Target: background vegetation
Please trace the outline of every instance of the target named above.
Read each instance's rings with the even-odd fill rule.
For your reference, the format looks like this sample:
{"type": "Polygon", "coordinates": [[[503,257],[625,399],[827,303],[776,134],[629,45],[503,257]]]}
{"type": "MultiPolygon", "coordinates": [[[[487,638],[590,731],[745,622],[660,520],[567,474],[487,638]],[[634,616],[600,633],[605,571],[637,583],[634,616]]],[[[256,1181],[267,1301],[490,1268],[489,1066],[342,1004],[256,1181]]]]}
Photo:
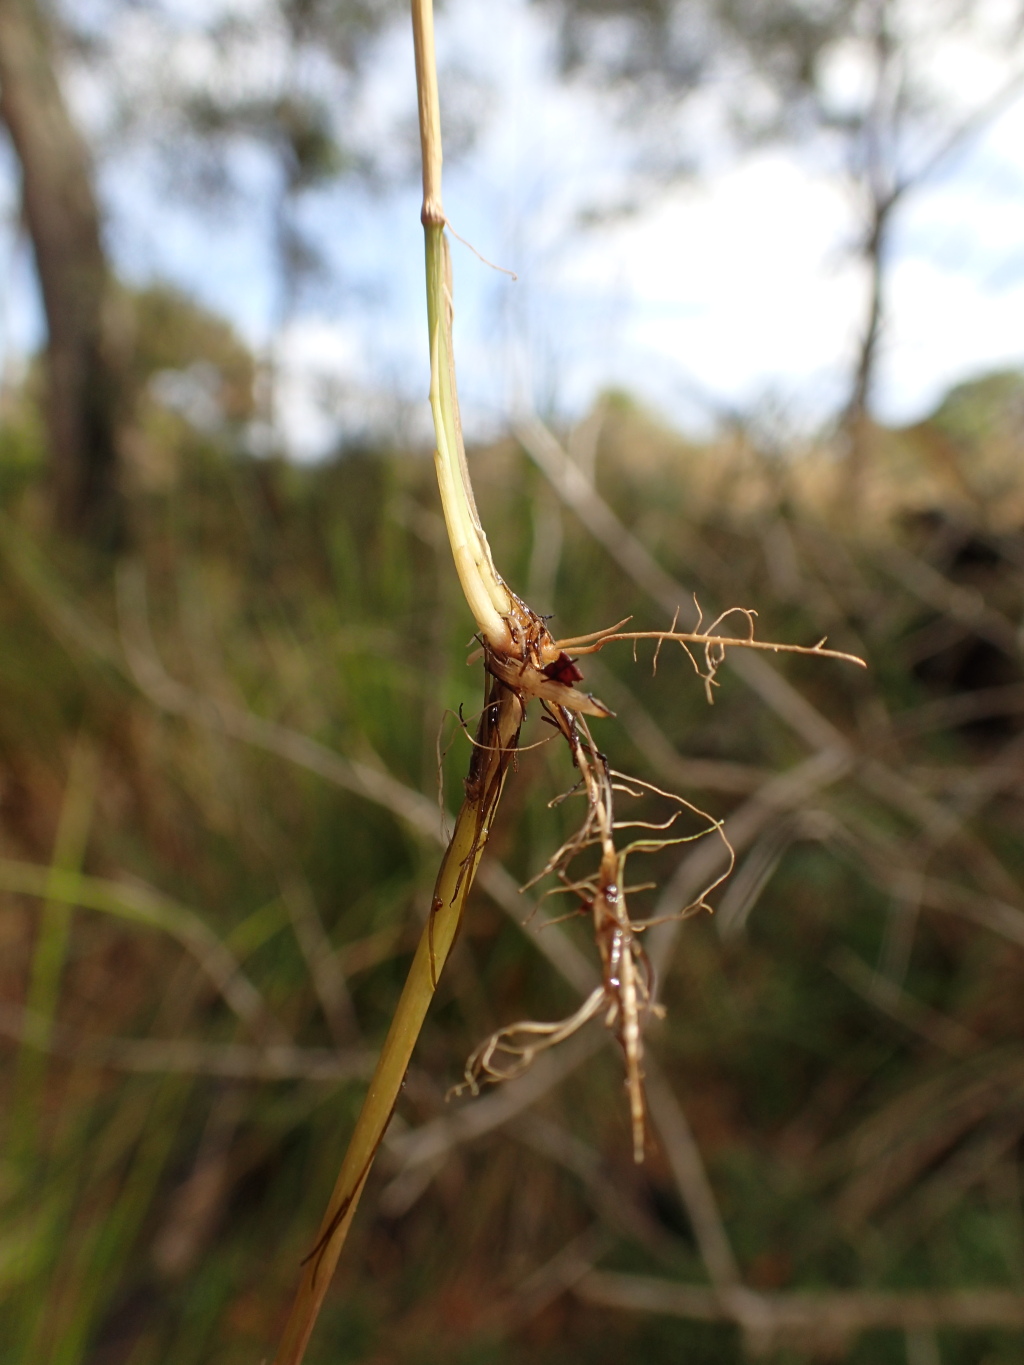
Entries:
{"type": "MultiPolygon", "coordinates": [[[[461,611],[424,454],[358,450],[314,469],[251,460],[154,405],[150,418],[175,472],[145,499],[140,547],[111,581],[90,556],[39,531],[39,446],[28,400],[5,421],[3,749],[4,1113],[3,1334],[15,1361],[243,1361],[267,1351],[325,1197],[374,1043],[385,1027],[435,874],[436,730],[445,707],[474,706],[461,611]]],[[[706,449],[690,446],[614,397],[571,434],[574,455],[662,567],[710,602],[756,602],[764,633],[863,650],[869,675],[791,660],[781,669],[809,706],[796,725],[727,670],[712,711],[685,660],[662,658],[659,671],[605,654],[587,676],[622,719],[604,727],[613,760],[727,815],[741,863],[711,919],[689,920],[662,952],[667,1019],[650,1038],[657,1065],[694,1130],[744,1282],[759,1289],[1021,1287],[1019,978],[1024,931],[1019,884],[1020,500],[1016,429],[1020,384],[1009,377],[959,392],[915,432],[877,433],[887,458],[871,532],[851,532],[829,508],[827,455],[765,454],[743,430],[706,449]]],[[[513,1016],[557,1017],[575,997],[542,950],[560,930],[521,929],[530,902],[509,891],[551,852],[559,822],[544,804],[569,783],[563,755],[524,754],[472,909],[311,1359],[475,1360],[741,1357],[735,1330],[614,1311],[561,1292],[590,1263],[701,1284],[707,1275],[663,1116],[646,1167],[632,1170],[619,1063],[597,1029],[515,1087],[451,1108],[444,1095],[476,1041],[513,1016]]],[[[514,441],[474,457],[498,560],[562,619],[597,626],[633,610],[644,625],[665,617],[580,521],[514,441]]],[[[942,1360],[1014,1360],[1020,1332],[944,1335],[942,1360]]],[[[849,1359],[901,1359],[902,1341],[866,1335],[849,1359]]],[[[692,859],[655,868],[661,887],[684,886],[692,859]]],[[[457,773],[466,743],[449,717],[444,734],[457,773]]]]}
{"type": "MultiPolygon", "coordinates": [[[[551,430],[530,419],[471,456],[484,524],[508,582],[574,634],[632,615],[640,628],[664,627],[676,608],[755,607],[763,638],[831,644],[864,655],[867,672],[796,658],[724,667],[712,709],[685,656],[605,653],[586,664],[587,682],[618,714],[599,728],[615,766],[682,793],[725,821],[739,864],[707,915],[649,932],[668,1016],[649,1030],[652,1139],[645,1166],[633,1167],[620,1060],[599,1025],[540,1061],[526,1078],[475,1100],[445,1100],[473,1046],[502,1023],[568,1013],[594,970],[584,924],[545,927],[517,888],[542,866],[573,817],[552,802],[573,780],[560,748],[528,748],[512,777],[472,905],[309,1355],[310,1362],[715,1361],[1014,1362],[1024,1340],[1022,763],[1024,567],[1023,378],[1007,372],[956,388],[926,421],[893,431],[870,417],[880,315],[868,317],[850,400],[829,434],[781,441],[766,423],[733,419],[701,443],[671,432],[624,394],[607,393],[583,419],[551,430]]],[[[47,221],[74,210],[89,283],[44,280],[48,343],[0,407],[0,1323],[5,1365],[227,1365],[269,1357],[429,904],[445,807],[455,807],[480,680],[465,665],[470,626],[452,568],[427,451],[410,441],[346,446],[316,467],[253,453],[252,429],[265,415],[267,371],[227,323],[165,285],[129,289],[106,259],[89,161],[48,58],[33,94],[11,64],[27,31],[101,70],[102,46],[24,1],[0,0],[0,110],[22,163],[28,229],[44,276],[47,221]],[[61,181],[19,144],[11,91],[42,100],[80,173],[71,210],[46,198],[61,181]],[[53,326],[69,297],[80,299],[70,332],[53,326]]],[[[293,171],[283,203],[341,165],[310,104],[180,104],[196,137],[260,135],[293,171]]],[[[328,51],[335,73],[353,73],[387,6],[281,6],[296,43],[318,48],[326,24],[352,24],[328,51]]],[[[716,847],[702,843],[651,859],[650,912],[672,914],[718,871],[716,847]]],[[[842,22],[874,23],[883,94],[891,67],[886,12],[839,5],[800,69],[778,66],[802,101],[815,95],[815,62],[842,22]]],[[[667,57],[662,37],[679,6],[634,6],[625,53],[667,57]]],[[[571,67],[612,6],[563,6],[571,67]]],[[[652,68],[590,61],[591,77],[620,83],[652,68]]],[[[868,252],[877,310],[884,295],[883,232],[868,252]]],[[[252,36],[243,23],[222,35],[229,58],[252,36]]],[[[742,53],[758,34],[737,20],[742,53]]]]}

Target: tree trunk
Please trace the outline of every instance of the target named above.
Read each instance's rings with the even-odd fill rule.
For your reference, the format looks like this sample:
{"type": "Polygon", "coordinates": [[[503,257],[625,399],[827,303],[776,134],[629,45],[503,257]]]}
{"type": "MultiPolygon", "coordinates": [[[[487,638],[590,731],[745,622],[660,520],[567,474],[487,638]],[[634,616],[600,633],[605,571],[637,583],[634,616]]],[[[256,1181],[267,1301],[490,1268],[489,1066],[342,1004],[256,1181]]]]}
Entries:
{"type": "Polygon", "coordinates": [[[864,255],[870,271],[870,288],[867,315],[860,342],[852,392],[840,423],[848,442],[844,496],[854,507],[859,507],[863,499],[869,470],[871,430],[870,401],[875,375],[884,306],[884,275],[886,263],[887,231],[894,198],[875,200],[870,231],[864,245],[864,255]]]}
{"type": "Polygon", "coordinates": [[[120,367],[113,352],[111,279],[101,239],[99,213],[93,190],[89,154],[70,117],[54,69],[52,36],[38,0],[0,0],[0,117],[6,126],[21,168],[24,209],[33,247],[48,329],[46,357],[47,389],[46,414],[50,447],[54,518],[59,529],[111,547],[121,539],[123,525],[119,451],[120,367]]]}

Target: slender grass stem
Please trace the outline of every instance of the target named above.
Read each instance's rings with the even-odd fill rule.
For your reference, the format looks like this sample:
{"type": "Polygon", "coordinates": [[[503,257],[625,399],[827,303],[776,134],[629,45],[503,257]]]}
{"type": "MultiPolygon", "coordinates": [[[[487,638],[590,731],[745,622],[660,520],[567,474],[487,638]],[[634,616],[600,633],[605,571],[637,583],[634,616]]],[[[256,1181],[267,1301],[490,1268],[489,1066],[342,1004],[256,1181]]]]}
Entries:
{"type": "MultiPolygon", "coordinates": [[[[456,938],[467,899],[489,832],[525,712],[521,697],[491,673],[473,752],[465,797],[439,871],[429,915],[312,1252],[308,1255],[274,1365],[300,1365],[373,1161],[385,1133],[440,974],[456,938]]],[[[434,38],[432,0],[411,0],[423,168],[423,208],[431,379],[430,400],[436,439],[435,464],[447,530],[460,583],[488,653],[511,654],[531,614],[511,594],[496,571],[478,513],[468,473],[458,402],[453,353],[451,271],[441,193],[442,152],[434,38]]]]}
{"type": "Polygon", "coordinates": [[[300,1365],[375,1156],[386,1131],[439,976],[454,943],[476,869],[484,849],[524,713],[520,701],[496,680],[491,678],[466,787],[466,795],[436,880],[429,919],[422,935],[311,1254],[307,1259],[274,1365],[300,1365]]]}
{"type": "Polygon", "coordinates": [[[463,591],[480,633],[491,648],[507,654],[513,645],[507,621],[513,612],[513,599],[494,566],[477,511],[468,472],[459,414],[451,336],[450,258],[443,223],[425,222],[428,319],[431,354],[430,398],[436,437],[435,466],[450,544],[463,591]]]}
{"type": "Polygon", "coordinates": [[[514,614],[515,601],[495,568],[478,513],[467,468],[456,385],[452,331],[451,267],[441,189],[442,149],[434,38],[432,0],[412,0],[412,8],[423,175],[423,202],[421,217],[425,233],[426,275],[431,374],[430,399],[436,438],[435,464],[446,524],[460,583],[481,634],[492,649],[507,653],[513,643],[507,620],[514,614]]]}

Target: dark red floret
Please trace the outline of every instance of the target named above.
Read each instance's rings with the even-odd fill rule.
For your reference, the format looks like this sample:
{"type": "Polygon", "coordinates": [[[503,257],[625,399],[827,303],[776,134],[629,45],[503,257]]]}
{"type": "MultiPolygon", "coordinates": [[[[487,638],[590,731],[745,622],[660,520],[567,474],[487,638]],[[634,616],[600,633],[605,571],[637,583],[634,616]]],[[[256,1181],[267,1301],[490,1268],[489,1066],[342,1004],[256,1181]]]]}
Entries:
{"type": "Polygon", "coordinates": [[[571,687],[576,682],[583,680],[584,675],[577,666],[575,661],[562,650],[557,659],[543,669],[545,676],[571,687]]]}

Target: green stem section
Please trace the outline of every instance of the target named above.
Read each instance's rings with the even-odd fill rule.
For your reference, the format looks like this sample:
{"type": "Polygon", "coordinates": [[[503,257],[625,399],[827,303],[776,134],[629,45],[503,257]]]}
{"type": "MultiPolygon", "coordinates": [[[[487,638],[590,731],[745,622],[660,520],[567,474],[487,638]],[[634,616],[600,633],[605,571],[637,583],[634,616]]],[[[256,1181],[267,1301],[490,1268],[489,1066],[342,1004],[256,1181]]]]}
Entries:
{"type": "Polygon", "coordinates": [[[426,257],[427,298],[431,369],[430,400],[436,437],[435,466],[450,544],[461,586],[478,628],[492,649],[506,654],[513,645],[507,622],[513,608],[508,589],[496,571],[476,505],[467,466],[458,402],[451,332],[452,308],[450,256],[443,222],[424,222],[426,257]]]}
{"type": "Polygon", "coordinates": [[[300,1365],[374,1159],[386,1131],[438,979],[457,936],[463,911],[491,826],[522,719],[522,703],[496,680],[491,679],[467,781],[465,798],[436,880],[429,920],[422,935],[311,1254],[307,1259],[274,1365],[300,1365]]]}
{"type": "Polygon", "coordinates": [[[476,507],[467,468],[457,394],[451,330],[453,312],[450,257],[444,231],[447,222],[442,203],[442,148],[432,0],[412,0],[411,7],[417,85],[423,182],[421,219],[425,232],[427,296],[431,371],[430,400],[436,436],[436,469],[449,538],[462,588],[483,638],[494,651],[506,654],[513,643],[507,621],[513,611],[513,600],[495,568],[476,507]]]}

